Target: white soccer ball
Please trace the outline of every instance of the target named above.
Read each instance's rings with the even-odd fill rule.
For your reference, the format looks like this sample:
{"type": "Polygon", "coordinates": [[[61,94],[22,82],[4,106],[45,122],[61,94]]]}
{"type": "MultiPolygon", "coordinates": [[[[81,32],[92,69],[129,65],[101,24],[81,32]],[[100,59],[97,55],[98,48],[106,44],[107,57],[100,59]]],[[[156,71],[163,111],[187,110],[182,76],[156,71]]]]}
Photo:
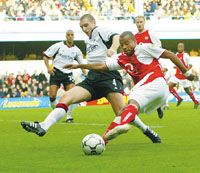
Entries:
{"type": "Polygon", "coordinates": [[[96,134],[88,134],[88,135],[84,137],[81,144],[83,151],[85,154],[86,155],[100,155],[105,149],[105,144],[101,136],[100,136],[96,134]]]}

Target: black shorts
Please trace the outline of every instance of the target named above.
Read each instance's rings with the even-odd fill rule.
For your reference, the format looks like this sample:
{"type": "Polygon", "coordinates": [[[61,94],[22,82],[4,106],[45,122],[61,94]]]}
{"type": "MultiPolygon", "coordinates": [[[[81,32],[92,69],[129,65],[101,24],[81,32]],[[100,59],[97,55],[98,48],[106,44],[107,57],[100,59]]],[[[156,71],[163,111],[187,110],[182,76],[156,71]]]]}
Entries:
{"type": "Polygon", "coordinates": [[[60,87],[62,83],[64,87],[66,90],[66,87],[68,84],[75,83],[75,81],[73,77],[73,73],[64,73],[61,71],[55,68],[54,68],[55,70],[54,75],[50,75],[50,85],[55,85],[59,87],[60,87]]]}
{"type": "Polygon", "coordinates": [[[122,93],[123,95],[124,91],[123,89],[124,89],[120,74],[118,72],[111,76],[111,72],[102,73],[92,72],[93,73],[89,72],[88,77],[77,85],[89,91],[92,96],[91,100],[95,100],[103,97],[107,97],[108,94],[112,92],[122,93]],[[109,74],[107,75],[106,73],[107,73],[109,74]],[[92,79],[91,77],[92,76],[92,79]],[[113,78],[114,77],[116,78],[113,78]]]}

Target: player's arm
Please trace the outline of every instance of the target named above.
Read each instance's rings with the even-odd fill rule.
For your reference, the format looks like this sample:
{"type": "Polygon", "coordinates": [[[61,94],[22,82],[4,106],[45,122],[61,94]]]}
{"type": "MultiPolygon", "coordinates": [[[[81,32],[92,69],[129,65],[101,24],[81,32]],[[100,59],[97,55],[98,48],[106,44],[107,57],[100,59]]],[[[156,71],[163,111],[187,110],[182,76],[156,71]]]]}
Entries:
{"type": "MultiPolygon", "coordinates": [[[[77,53],[76,58],[75,58],[78,63],[80,64],[84,64],[83,55],[80,49],[77,49],[77,53]]],[[[85,69],[81,69],[82,73],[85,75],[87,75],[87,71],[85,69]]]]}
{"type": "Polygon", "coordinates": [[[44,62],[48,72],[50,75],[54,75],[54,71],[56,71],[52,68],[54,67],[50,65],[49,60],[54,58],[48,57],[45,55],[43,57],[44,62]]]}
{"type": "Polygon", "coordinates": [[[167,50],[165,50],[161,55],[162,58],[170,59],[181,71],[189,80],[193,80],[194,78],[194,76],[189,69],[186,68],[177,56],[173,53],[167,50]]]}
{"type": "Polygon", "coordinates": [[[61,43],[57,43],[55,44],[54,44],[47,49],[47,50],[43,52],[44,57],[43,58],[45,65],[47,68],[47,70],[50,75],[54,75],[54,71],[55,71],[53,67],[53,66],[50,65],[49,60],[52,60],[54,56],[54,58],[55,58],[59,51],[59,44],[61,43]]]}
{"type": "Polygon", "coordinates": [[[117,53],[117,50],[120,44],[119,41],[119,35],[114,35],[112,39],[112,44],[110,48],[108,49],[107,53],[108,57],[112,57],[111,56],[117,53]]]}
{"type": "Polygon", "coordinates": [[[75,69],[79,68],[84,69],[99,71],[109,71],[108,67],[107,67],[106,63],[96,63],[92,64],[69,64],[64,66],[64,68],[75,69]]]}
{"type": "Polygon", "coordinates": [[[118,60],[115,58],[109,58],[105,61],[107,62],[101,63],[85,64],[73,64],[65,65],[64,68],[76,69],[79,68],[91,70],[100,71],[106,71],[119,70],[123,68],[118,64],[118,60]]]}

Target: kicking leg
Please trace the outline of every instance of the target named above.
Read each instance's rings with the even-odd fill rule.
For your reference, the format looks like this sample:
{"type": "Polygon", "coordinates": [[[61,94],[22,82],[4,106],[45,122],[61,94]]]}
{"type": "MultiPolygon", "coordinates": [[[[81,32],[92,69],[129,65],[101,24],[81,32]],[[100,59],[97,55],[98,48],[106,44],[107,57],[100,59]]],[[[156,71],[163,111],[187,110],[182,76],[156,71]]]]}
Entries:
{"type": "Polygon", "coordinates": [[[87,100],[91,98],[91,94],[85,89],[81,87],[77,86],[68,91],[63,95],[59,101],[59,102],[54,110],[50,112],[50,113],[43,122],[39,123],[38,122],[34,123],[30,122],[21,122],[22,127],[27,131],[35,133],[40,136],[43,136],[49,128],[57,122],[62,118],[63,118],[68,109],[68,106],[75,103],[87,100]],[[39,134],[42,128],[44,130],[42,130],[44,134],[43,135],[39,135],[39,134]],[[80,94],[77,94],[78,93],[80,94]]]}

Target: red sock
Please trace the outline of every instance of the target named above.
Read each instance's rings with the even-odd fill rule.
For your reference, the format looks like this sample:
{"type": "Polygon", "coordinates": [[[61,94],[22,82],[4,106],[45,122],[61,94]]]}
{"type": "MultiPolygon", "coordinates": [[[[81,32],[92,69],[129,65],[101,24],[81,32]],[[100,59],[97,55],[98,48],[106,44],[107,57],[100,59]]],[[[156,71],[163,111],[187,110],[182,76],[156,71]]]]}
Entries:
{"type": "Polygon", "coordinates": [[[58,103],[56,106],[56,108],[63,108],[67,113],[68,110],[68,106],[66,104],[62,103],[58,103]]]}
{"type": "Polygon", "coordinates": [[[173,87],[170,87],[169,89],[172,94],[176,97],[179,102],[182,98],[181,98],[173,87]]]}
{"type": "Polygon", "coordinates": [[[124,125],[122,124],[127,124],[133,121],[134,121],[135,118],[138,112],[138,110],[136,106],[132,104],[131,104],[126,107],[125,108],[122,112],[121,115],[121,120],[120,124],[124,125]]]}
{"type": "Polygon", "coordinates": [[[199,103],[194,96],[195,95],[191,92],[190,91],[189,95],[192,100],[193,100],[194,104],[198,104],[199,103]]]}

